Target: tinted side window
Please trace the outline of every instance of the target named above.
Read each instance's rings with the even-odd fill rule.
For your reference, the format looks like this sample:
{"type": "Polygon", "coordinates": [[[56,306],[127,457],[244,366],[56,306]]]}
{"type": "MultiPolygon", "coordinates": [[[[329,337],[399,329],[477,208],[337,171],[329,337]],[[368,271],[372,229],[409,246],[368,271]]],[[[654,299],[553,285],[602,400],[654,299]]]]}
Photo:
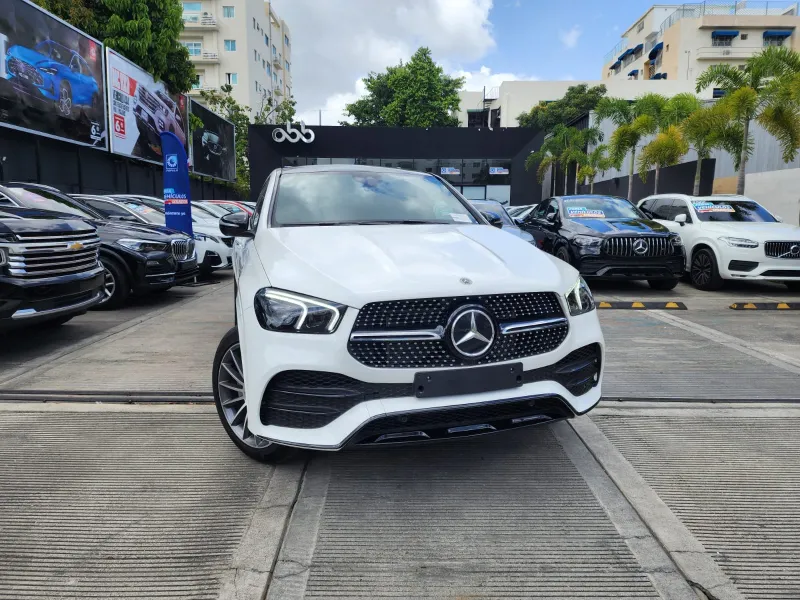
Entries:
{"type": "Polygon", "coordinates": [[[652,214],[652,209],[658,199],[650,198],[642,203],[639,208],[648,215],[652,214]]]}
{"type": "Polygon", "coordinates": [[[115,216],[123,216],[121,217],[129,216],[129,213],[123,208],[108,202],[105,202],[101,200],[89,199],[83,199],[87,204],[105,214],[115,216]]]}
{"type": "Polygon", "coordinates": [[[666,220],[670,220],[671,207],[673,203],[673,200],[669,198],[661,198],[656,201],[652,208],[650,212],[653,214],[654,218],[666,220]]]}
{"type": "Polygon", "coordinates": [[[268,202],[268,190],[272,190],[272,184],[276,177],[275,171],[266,180],[259,195],[253,214],[251,217],[251,228],[254,232],[257,228],[263,208],[269,208],[268,205],[265,207],[265,202],[268,202]]]}
{"type": "Polygon", "coordinates": [[[530,217],[536,219],[544,219],[549,203],[549,199],[541,202],[531,213],[530,217]]]}
{"type": "Polygon", "coordinates": [[[555,214],[557,215],[559,212],[559,207],[558,200],[554,199],[551,199],[548,204],[547,210],[545,216],[546,219],[548,215],[555,214]]]}
{"type": "Polygon", "coordinates": [[[692,219],[689,208],[686,201],[682,199],[676,199],[672,207],[672,214],[671,218],[674,219],[677,215],[682,214],[686,215],[687,223],[691,223],[692,219]]]}

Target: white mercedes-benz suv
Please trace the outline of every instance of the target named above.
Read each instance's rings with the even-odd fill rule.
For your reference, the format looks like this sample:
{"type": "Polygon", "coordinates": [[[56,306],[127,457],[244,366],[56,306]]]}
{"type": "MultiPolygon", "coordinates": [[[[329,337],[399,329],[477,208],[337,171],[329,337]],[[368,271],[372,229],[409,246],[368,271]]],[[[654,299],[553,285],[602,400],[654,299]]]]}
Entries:
{"type": "Polygon", "coordinates": [[[276,170],[267,178],[252,218],[240,212],[222,217],[219,224],[224,234],[235,236],[234,253],[236,327],[224,335],[214,359],[213,384],[218,413],[227,432],[241,450],[260,461],[276,461],[288,446],[327,450],[353,446],[382,445],[439,440],[506,430],[571,417],[588,411],[600,400],[604,344],[592,295],[574,267],[493,226],[446,182],[430,174],[352,165],[333,165],[276,170]]]}
{"type": "Polygon", "coordinates": [[[641,200],[638,205],[643,212],[681,236],[686,250],[686,269],[694,286],[703,290],[715,290],[722,287],[724,280],[766,280],[782,282],[792,291],[800,291],[800,227],[783,223],[755,200],[739,195],[718,195],[699,197],[676,194],[652,195],[641,200]]]}

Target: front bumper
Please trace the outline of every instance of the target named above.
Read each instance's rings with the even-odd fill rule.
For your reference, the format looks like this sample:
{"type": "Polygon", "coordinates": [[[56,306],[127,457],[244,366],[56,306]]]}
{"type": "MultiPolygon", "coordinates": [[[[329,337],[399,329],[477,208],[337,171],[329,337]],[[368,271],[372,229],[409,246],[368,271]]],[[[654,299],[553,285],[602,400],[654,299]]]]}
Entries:
{"type": "Polygon", "coordinates": [[[749,249],[737,248],[723,248],[718,263],[720,275],[725,279],[776,281],[795,281],[800,280],[800,258],[781,258],[767,257],[762,243],[758,248],[749,249]]]}
{"type": "Polygon", "coordinates": [[[69,315],[81,314],[101,301],[104,282],[103,269],[99,267],[88,272],[70,276],[31,280],[0,276],[0,330],[14,328],[69,315]]]}
{"type": "Polygon", "coordinates": [[[601,255],[585,255],[578,258],[576,266],[583,277],[599,279],[620,279],[639,280],[662,279],[673,279],[681,277],[684,271],[685,259],[682,254],[677,256],[647,258],[613,257],[601,255]]]}
{"type": "MultiPolygon", "coordinates": [[[[551,420],[581,414],[591,409],[600,400],[604,344],[596,311],[570,319],[569,334],[555,351],[493,365],[520,363],[525,374],[551,368],[577,350],[597,343],[600,365],[596,384],[587,391],[576,395],[556,379],[527,376],[519,386],[509,389],[444,396],[419,398],[414,395],[414,377],[425,369],[368,367],[354,359],[347,351],[347,342],[358,311],[349,308],[337,330],[331,335],[283,334],[262,330],[251,307],[245,310],[239,322],[250,430],[255,434],[285,445],[334,451],[348,444],[378,443],[378,436],[394,433],[418,416],[428,420],[424,434],[430,439],[454,436],[446,431],[452,428],[473,425],[491,425],[496,430],[544,422],[542,410],[547,409],[551,420]],[[322,426],[306,428],[264,424],[262,420],[262,401],[273,378],[288,371],[312,371],[339,375],[376,388],[392,388],[392,393],[369,394],[322,426]],[[473,416],[480,423],[469,423],[470,416],[462,411],[484,405],[502,408],[494,421],[482,413],[473,416]],[[437,414],[451,409],[459,412],[455,416],[437,414]],[[517,415],[518,403],[525,414],[517,415]]],[[[481,433],[488,431],[457,430],[457,435],[481,433]]],[[[427,371],[451,370],[456,372],[474,367],[459,367],[451,369],[435,369],[427,371]]]]}

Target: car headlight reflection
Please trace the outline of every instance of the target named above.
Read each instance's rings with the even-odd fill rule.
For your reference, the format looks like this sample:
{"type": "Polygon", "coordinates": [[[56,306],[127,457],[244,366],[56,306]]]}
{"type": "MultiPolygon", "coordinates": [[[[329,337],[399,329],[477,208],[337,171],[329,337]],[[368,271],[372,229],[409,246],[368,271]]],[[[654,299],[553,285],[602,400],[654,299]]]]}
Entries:
{"type": "Polygon", "coordinates": [[[571,316],[576,316],[587,313],[595,309],[595,302],[592,294],[587,284],[583,278],[579,278],[569,291],[565,295],[565,297],[569,310],[571,316]]]}
{"type": "Polygon", "coordinates": [[[142,253],[155,252],[166,252],[168,248],[168,243],[139,239],[120,239],[115,242],[119,245],[134,251],[142,253]]]}
{"type": "Polygon", "coordinates": [[[271,288],[263,288],[256,293],[254,307],[259,324],[266,330],[278,332],[316,334],[329,334],[335,331],[342,319],[346,309],[345,305],[339,304],[271,288]]]}
{"type": "Polygon", "coordinates": [[[581,248],[582,253],[587,254],[600,254],[603,241],[603,238],[585,235],[576,235],[573,239],[574,244],[575,244],[581,248]]]}
{"type": "Polygon", "coordinates": [[[724,242],[728,245],[732,247],[743,248],[756,248],[760,245],[758,242],[750,239],[745,238],[731,237],[720,237],[719,240],[724,242]]]}

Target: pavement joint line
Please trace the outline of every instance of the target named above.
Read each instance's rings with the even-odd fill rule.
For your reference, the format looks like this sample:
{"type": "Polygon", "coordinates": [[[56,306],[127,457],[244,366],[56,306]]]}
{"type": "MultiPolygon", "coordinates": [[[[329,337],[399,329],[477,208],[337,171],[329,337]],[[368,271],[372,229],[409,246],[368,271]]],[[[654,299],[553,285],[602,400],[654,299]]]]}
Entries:
{"type": "Polygon", "coordinates": [[[65,348],[58,349],[28,361],[23,365],[13,369],[0,376],[0,386],[5,387],[12,382],[35,374],[60,362],[64,359],[90,346],[94,346],[100,342],[106,342],[108,338],[127,331],[138,329],[150,320],[164,315],[174,310],[182,309],[209,294],[219,292],[230,286],[232,282],[219,287],[210,287],[193,295],[188,301],[180,301],[155,311],[149,312],[82,340],[65,348]]]}
{"type": "Polygon", "coordinates": [[[739,338],[724,333],[715,329],[701,325],[662,311],[648,311],[644,314],[650,317],[718,343],[793,373],[800,374],[800,360],[775,351],[763,348],[739,338]]]}
{"type": "Polygon", "coordinates": [[[104,403],[208,403],[214,402],[214,394],[187,391],[183,392],[98,392],[76,391],[59,391],[49,390],[45,391],[29,390],[0,390],[0,402],[32,402],[36,403],[45,402],[104,403]]]}
{"type": "Polygon", "coordinates": [[[674,416],[691,417],[702,419],[709,416],[759,419],[778,418],[800,418],[800,409],[796,406],[766,405],[738,405],[726,406],[716,405],[694,406],[660,406],[652,404],[628,407],[609,408],[599,407],[593,410],[591,414],[595,416],[633,416],[666,417],[674,416]]]}
{"type": "Polygon", "coordinates": [[[302,485],[290,516],[270,579],[261,600],[302,600],[305,596],[309,575],[316,546],[323,508],[326,500],[331,473],[330,457],[326,455],[314,455],[309,459],[302,485]]]}
{"type": "Polygon", "coordinates": [[[570,421],[570,425],[589,451],[611,479],[667,553],[689,584],[701,590],[714,590],[714,599],[719,600],[745,600],[744,595],[736,589],[733,583],[714,560],[712,556],[655,492],[633,466],[609,440],[587,415],[570,421]]]}
{"type": "Polygon", "coordinates": [[[658,593],[665,600],[682,600],[696,597],[690,585],[666,552],[639,517],[635,510],[576,433],[565,421],[551,425],[552,433],[582,477],[658,593]]]}
{"type": "Polygon", "coordinates": [[[217,414],[216,407],[208,403],[142,404],[114,403],[92,403],[88,402],[76,403],[40,402],[0,402],[0,413],[30,413],[61,412],[68,413],[79,412],[100,413],[105,412],[136,413],[153,413],[204,414],[217,414]]]}
{"type": "Polygon", "coordinates": [[[263,600],[270,581],[292,512],[297,501],[304,477],[307,464],[307,458],[278,464],[272,470],[269,483],[262,498],[254,511],[237,548],[234,552],[230,566],[220,575],[221,583],[218,600],[263,600]]]}

